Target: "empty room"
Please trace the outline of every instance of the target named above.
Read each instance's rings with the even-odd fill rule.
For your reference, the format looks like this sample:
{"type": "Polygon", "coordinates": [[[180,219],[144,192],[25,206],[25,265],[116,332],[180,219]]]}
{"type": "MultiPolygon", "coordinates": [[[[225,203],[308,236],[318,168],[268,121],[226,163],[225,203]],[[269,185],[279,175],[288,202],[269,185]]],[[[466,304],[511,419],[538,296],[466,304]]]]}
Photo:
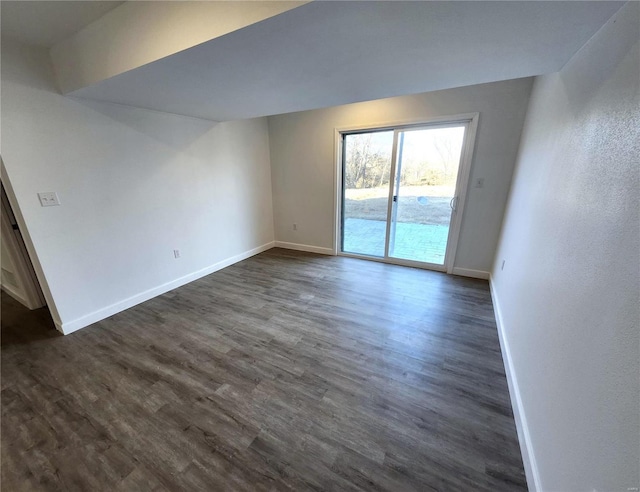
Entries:
{"type": "Polygon", "coordinates": [[[2,213],[0,488],[4,491],[68,490],[89,491],[446,491],[627,492],[640,490],[640,1],[1,1],[0,136],[2,213]]]}

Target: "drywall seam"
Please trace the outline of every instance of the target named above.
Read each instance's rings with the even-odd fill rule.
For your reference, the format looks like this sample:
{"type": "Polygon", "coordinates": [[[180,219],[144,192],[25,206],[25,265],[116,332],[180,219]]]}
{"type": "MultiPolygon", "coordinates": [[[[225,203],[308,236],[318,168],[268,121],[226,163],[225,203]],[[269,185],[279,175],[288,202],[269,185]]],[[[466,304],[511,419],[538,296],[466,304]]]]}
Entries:
{"type": "Polygon", "coordinates": [[[482,279],[486,280],[490,278],[490,273],[486,271],[454,267],[451,274],[455,275],[474,278],[482,279]]]}
{"type": "Polygon", "coordinates": [[[191,282],[274,247],[274,242],[272,241],[242,253],[238,254],[192,273],[143,292],[91,313],[76,319],[72,321],[60,324],[56,323],[56,328],[66,335],[113,315],[179,287],[191,282]]]}
{"type": "Polygon", "coordinates": [[[530,492],[542,492],[543,489],[540,483],[540,478],[526,418],[521,398],[515,370],[512,363],[511,355],[505,329],[503,323],[500,306],[491,275],[489,275],[489,283],[496,321],[497,329],[506,376],[521,452],[527,480],[528,488],[530,492]]]}
{"type": "Polygon", "coordinates": [[[335,256],[334,252],[331,248],[319,247],[310,245],[302,244],[287,242],[275,241],[275,247],[300,251],[302,251],[335,256]]]}

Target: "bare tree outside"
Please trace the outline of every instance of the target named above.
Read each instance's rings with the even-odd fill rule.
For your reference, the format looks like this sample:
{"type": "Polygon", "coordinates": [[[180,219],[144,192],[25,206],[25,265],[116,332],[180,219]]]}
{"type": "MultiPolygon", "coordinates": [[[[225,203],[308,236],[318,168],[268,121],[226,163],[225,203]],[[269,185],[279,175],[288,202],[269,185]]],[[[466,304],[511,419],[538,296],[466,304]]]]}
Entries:
{"type": "Polygon", "coordinates": [[[349,135],[349,143],[346,148],[345,185],[347,189],[357,189],[378,187],[388,184],[390,175],[391,153],[392,132],[381,132],[377,134],[373,133],[349,135]]]}
{"type": "MultiPolygon", "coordinates": [[[[425,130],[430,134],[421,135],[420,131],[408,132],[405,138],[404,153],[401,165],[400,182],[403,191],[401,197],[405,202],[400,220],[417,223],[448,223],[450,214],[449,202],[454,193],[461,150],[462,134],[459,128],[450,129],[425,130]],[[432,197],[430,210],[420,206],[425,200],[418,201],[418,197],[432,197]]],[[[386,220],[387,211],[393,137],[392,131],[347,135],[345,151],[345,211],[348,217],[376,220],[386,220]]]]}

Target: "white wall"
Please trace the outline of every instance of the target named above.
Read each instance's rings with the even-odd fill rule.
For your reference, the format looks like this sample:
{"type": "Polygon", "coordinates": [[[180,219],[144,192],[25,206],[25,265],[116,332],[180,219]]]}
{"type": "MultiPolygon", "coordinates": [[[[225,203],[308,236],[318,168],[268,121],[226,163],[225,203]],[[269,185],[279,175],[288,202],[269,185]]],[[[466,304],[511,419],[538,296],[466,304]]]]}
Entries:
{"type": "Polygon", "coordinates": [[[519,398],[520,430],[530,437],[528,448],[539,491],[624,491],[640,486],[640,320],[639,301],[640,220],[639,209],[640,130],[639,3],[630,2],[558,73],[536,78],[492,279],[493,294],[498,301],[503,345],[510,355],[512,383],[516,382],[520,392],[511,397],[519,398]]]}
{"type": "Polygon", "coordinates": [[[130,108],[65,98],[55,91],[47,51],[2,41],[2,157],[19,209],[16,214],[26,225],[26,240],[37,253],[34,260],[56,322],[66,333],[204,274],[273,241],[273,225],[267,121],[262,119],[216,124],[212,122],[130,108]],[[58,207],[41,208],[36,193],[42,191],[57,191],[62,204],[58,207]],[[182,258],[174,260],[173,249],[181,249],[182,258]]]}
{"type": "Polygon", "coordinates": [[[279,1],[183,1],[125,2],[72,36],[60,42],[50,50],[60,88],[65,94],[152,62],[300,6],[308,2],[291,0],[279,1]]]}
{"type": "Polygon", "coordinates": [[[484,177],[484,188],[469,187],[455,263],[456,268],[488,272],[492,265],[531,85],[531,79],[527,78],[433,92],[269,117],[269,125],[276,240],[328,249],[333,248],[334,218],[335,157],[334,136],[336,128],[364,126],[467,113],[480,112],[480,116],[470,183],[476,178],[484,177]],[[299,229],[293,232],[292,223],[297,223],[299,229]]]}

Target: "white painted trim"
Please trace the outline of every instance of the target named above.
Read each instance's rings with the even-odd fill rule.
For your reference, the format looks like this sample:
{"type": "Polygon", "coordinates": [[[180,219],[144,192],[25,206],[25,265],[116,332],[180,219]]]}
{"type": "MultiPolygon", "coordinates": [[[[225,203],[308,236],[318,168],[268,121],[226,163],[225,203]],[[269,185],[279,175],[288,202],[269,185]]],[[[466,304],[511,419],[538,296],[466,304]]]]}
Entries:
{"type": "Polygon", "coordinates": [[[275,241],[275,247],[293,250],[309,252],[327,255],[335,255],[332,248],[320,247],[315,246],[289,242],[275,241]]]}
{"type": "Polygon", "coordinates": [[[61,331],[61,323],[59,314],[50,288],[28,228],[21,211],[5,166],[1,156],[0,157],[0,178],[4,186],[11,209],[20,230],[22,238],[36,276],[36,279],[40,287],[55,325],[61,331]]]}
{"type": "Polygon", "coordinates": [[[502,316],[499,302],[491,276],[489,276],[489,282],[491,295],[493,303],[499,339],[505,370],[513,412],[529,491],[532,492],[541,492],[543,489],[541,483],[524,409],[521,398],[516,374],[513,364],[502,316]]]}
{"type": "Polygon", "coordinates": [[[421,269],[443,273],[446,273],[443,265],[433,264],[434,263],[419,262],[397,258],[391,257],[378,257],[365,255],[361,255],[347,252],[339,252],[338,256],[378,262],[398,266],[404,266],[421,269]]]}
{"type": "Polygon", "coordinates": [[[472,120],[479,113],[465,113],[463,114],[438,116],[439,117],[418,118],[386,121],[352,126],[346,126],[334,129],[338,134],[353,132],[360,130],[366,131],[371,130],[394,130],[399,127],[422,126],[422,125],[435,126],[441,122],[445,127],[452,123],[465,123],[472,120]]]}
{"type": "Polygon", "coordinates": [[[472,113],[472,117],[466,124],[462,154],[460,158],[460,162],[455,190],[455,211],[452,215],[447,243],[447,248],[445,256],[445,265],[447,273],[451,274],[453,271],[458,244],[468,188],[471,171],[479,117],[479,113],[472,113]]]}
{"type": "MultiPolygon", "coordinates": [[[[398,160],[398,136],[402,130],[397,129],[393,131],[393,138],[391,156],[391,166],[389,180],[389,188],[387,202],[387,213],[385,237],[384,259],[390,259],[389,252],[392,240],[392,223],[394,216],[394,212],[397,219],[397,202],[394,207],[393,197],[395,193],[399,193],[399,189],[401,184],[399,179],[396,185],[398,160]]],[[[393,231],[393,242],[395,247],[395,241],[396,229],[394,226],[393,231]]],[[[347,164],[342,161],[342,168],[347,164]]],[[[341,202],[343,199],[341,196],[341,202]]]]}
{"type": "MultiPolygon", "coordinates": [[[[56,330],[60,332],[60,333],[64,335],[65,333],[63,329],[62,324],[60,321],[53,319],[54,325],[56,330]]],[[[73,330],[76,331],[78,330],[73,330]]]]}
{"type": "Polygon", "coordinates": [[[489,279],[490,273],[486,271],[468,269],[457,267],[453,267],[451,274],[455,275],[481,279],[489,279]]]}
{"type": "Polygon", "coordinates": [[[29,256],[21,236],[20,230],[14,230],[12,227],[11,215],[15,216],[10,209],[11,205],[9,204],[7,195],[7,201],[2,200],[2,219],[1,217],[2,241],[4,246],[14,268],[12,272],[15,278],[16,285],[4,284],[1,287],[8,293],[26,307],[31,310],[44,307],[46,303],[32,267],[29,256]]]}
{"type": "Polygon", "coordinates": [[[218,262],[205,268],[179,278],[143,292],[81,317],[69,322],[65,322],[60,325],[56,322],[56,327],[64,334],[66,335],[113,315],[186,284],[236,263],[274,247],[274,242],[270,242],[260,246],[218,262]]]}
{"type": "Polygon", "coordinates": [[[332,251],[333,255],[338,255],[340,251],[341,218],[342,214],[342,199],[341,195],[342,185],[342,179],[343,141],[341,131],[336,128],[334,131],[334,149],[335,153],[334,168],[334,188],[333,192],[334,214],[334,222],[332,242],[333,246],[332,251]]]}

